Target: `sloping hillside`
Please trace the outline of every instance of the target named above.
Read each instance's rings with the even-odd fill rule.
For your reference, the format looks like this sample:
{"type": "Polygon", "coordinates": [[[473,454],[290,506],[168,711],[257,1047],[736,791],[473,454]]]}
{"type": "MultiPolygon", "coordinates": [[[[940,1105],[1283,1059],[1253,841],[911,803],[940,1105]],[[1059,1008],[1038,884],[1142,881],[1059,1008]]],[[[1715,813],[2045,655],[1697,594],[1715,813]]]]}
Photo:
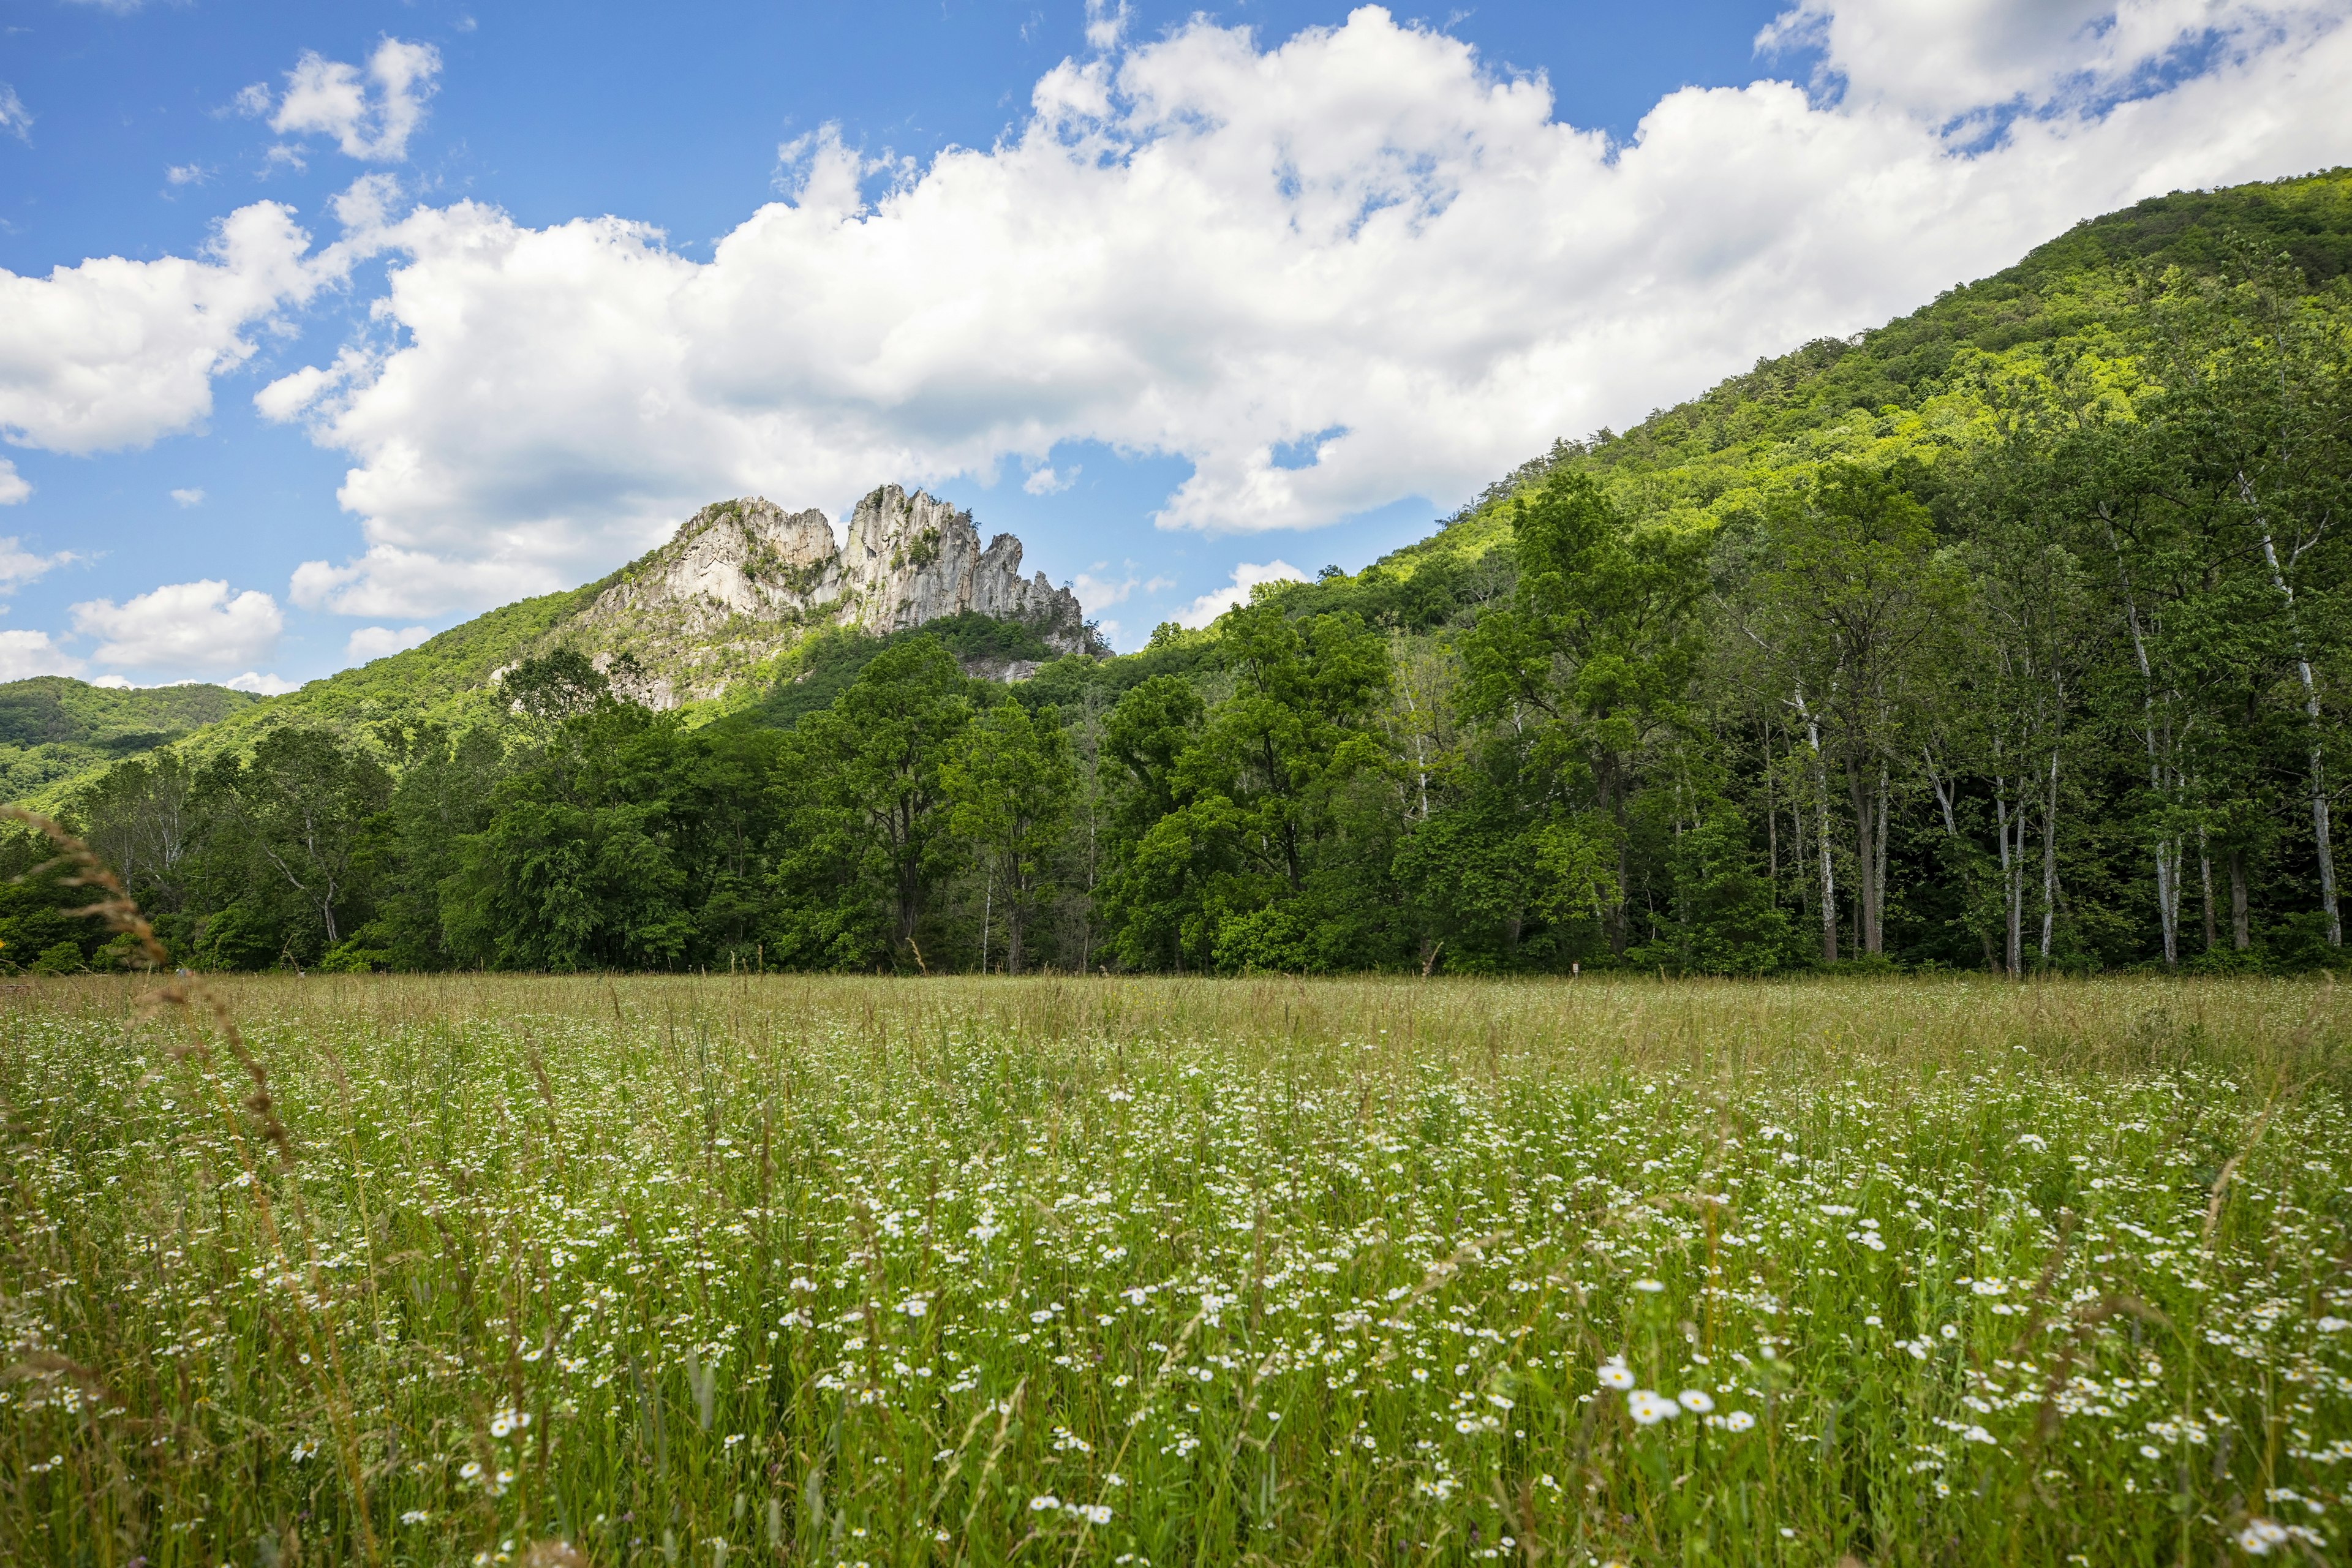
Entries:
{"type": "Polygon", "coordinates": [[[2210,192],[2174,193],[2080,224],[1992,277],[1952,289],[1916,312],[1851,339],[1819,339],[1616,434],[1604,429],[1583,442],[1567,441],[1494,485],[1428,539],[1393,552],[1359,576],[1359,588],[1481,558],[1509,540],[1509,498],[1562,461],[1593,469],[1646,505],[1719,516],[1777,475],[1805,471],[1831,458],[1913,458],[1925,464],[1988,436],[1985,384],[2032,365],[2054,342],[2109,338],[2136,309],[2128,274],[2135,268],[2210,271],[2237,247],[2290,262],[2314,289],[2352,279],[2352,168],[2210,192]]]}
{"type": "Polygon", "coordinates": [[[58,781],[177,740],[256,706],[262,699],[220,686],[197,684],[135,690],[97,687],[66,677],[38,677],[0,685],[0,794],[12,800],[35,795],[58,781]]]}

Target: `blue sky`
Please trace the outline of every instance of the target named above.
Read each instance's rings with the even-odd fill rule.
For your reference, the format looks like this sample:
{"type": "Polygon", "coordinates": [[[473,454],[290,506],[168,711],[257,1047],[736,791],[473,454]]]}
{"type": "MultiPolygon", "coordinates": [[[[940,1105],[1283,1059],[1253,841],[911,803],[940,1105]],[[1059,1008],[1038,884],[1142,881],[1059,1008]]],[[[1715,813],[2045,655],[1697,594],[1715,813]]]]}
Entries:
{"type": "Polygon", "coordinates": [[[919,482],[1025,540],[1030,565],[1078,585],[1123,647],[1253,574],[1368,562],[1553,437],[1632,420],[1767,353],[1881,320],[2087,216],[2155,190],[2298,172],[2347,158],[2343,5],[2205,7],[2193,29],[2074,1],[1488,5],[1421,16],[1310,5],[884,4],[856,6],[295,4],[0,2],[0,449],[1,676],[51,670],[127,680],[310,679],[517,595],[587,579],[633,555],[702,500],[753,490],[835,514],[872,483],[919,482]]]}

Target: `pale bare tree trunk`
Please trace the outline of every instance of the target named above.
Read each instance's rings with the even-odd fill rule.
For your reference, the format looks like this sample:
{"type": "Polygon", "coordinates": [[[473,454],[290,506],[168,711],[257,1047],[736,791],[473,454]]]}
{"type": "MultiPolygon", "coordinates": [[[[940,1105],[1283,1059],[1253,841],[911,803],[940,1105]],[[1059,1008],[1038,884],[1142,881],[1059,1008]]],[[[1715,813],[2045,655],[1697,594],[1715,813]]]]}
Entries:
{"type": "Polygon", "coordinates": [[[2342,932],[2332,851],[2328,800],[2326,796],[2320,702],[2312,668],[2302,640],[2292,585],[2285,581],[2269,525],[2262,513],[2249,480],[2242,471],[2237,478],[2242,497],[2253,513],[2273,585],[2285,602],[2294,642],[2298,675],[2305,696],[2305,710],[2310,728],[2310,797],[2328,945],[2342,946],[2342,932]]]}
{"type": "Polygon", "coordinates": [[[2227,859],[2231,888],[2232,939],[2234,952],[2247,952],[2251,947],[2247,881],[2242,847],[2231,849],[2227,859]]]}
{"type": "Polygon", "coordinates": [[[2047,801],[2043,815],[2042,918],[2039,949],[2041,957],[2046,963],[2052,954],[2057,879],[2055,853],[2060,760],[2058,751],[2052,751],[2047,801]]]}
{"type": "MultiPolygon", "coordinates": [[[[2149,761],[2152,791],[2160,805],[2165,798],[2162,765],[2157,739],[2153,677],[2119,541],[2110,520],[2107,530],[2118,568],[2137,665],[2143,680],[2143,736],[2149,761]]],[[[2159,837],[2155,847],[2157,887],[2165,963],[2168,968],[2178,965],[2177,894],[2172,885],[2172,846],[2168,837],[2159,837]]]]}
{"type": "Polygon", "coordinates": [[[1942,816],[1948,837],[1958,838],[1951,791],[1941,778],[1931,752],[1924,744],[1922,748],[1923,760],[1942,816]]]}
{"type": "Polygon", "coordinates": [[[1816,719],[1808,710],[1801,683],[1796,689],[1794,702],[1800,715],[1805,719],[1812,762],[1819,817],[1817,838],[1819,847],[1823,953],[1824,963],[1833,963],[1838,961],[1837,920],[1826,780],[1816,719]]]}
{"type": "MultiPolygon", "coordinates": [[[[1808,919],[1812,915],[1814,892],[1811,882],[1801,875],[1809,856],[1806,824],[1801,790],[1792,786],[1790,811],[1792,832],[1792,870],[1797,876],[1801,913],[1808,919]]],[[[1792,737],[1790,757],[1795,758],[1794,742],[1792,737]]]]}
{"type": "Polygon", "coordinates": [[[2021,803],[2015,815],[2015,844],[2012,849],[2011,816],[2007,796],[2008,779],[1996,776],[1996,821],[2004,906],[2006,972],[2013,979],[2021,976],[2022,847],[2026,813],[2021,803]]]}

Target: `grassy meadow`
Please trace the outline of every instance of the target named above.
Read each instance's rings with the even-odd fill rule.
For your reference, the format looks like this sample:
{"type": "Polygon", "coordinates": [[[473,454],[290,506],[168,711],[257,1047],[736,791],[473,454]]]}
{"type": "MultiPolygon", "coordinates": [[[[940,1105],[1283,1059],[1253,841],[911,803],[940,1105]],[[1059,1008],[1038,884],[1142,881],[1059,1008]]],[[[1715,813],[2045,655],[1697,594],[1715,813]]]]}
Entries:
{"type": "Polygon", "coordinates": [[[325,977],[213,982],[243,1041],[141,1004],[152,981],[63,978],[0,994],[0,1561],[103,1565],[952,1563],[2160,1563],[2346,1559],[2352,1448],[2352,1072],[2347,1002],[2330,982],[1563,982],[325,977]]]}

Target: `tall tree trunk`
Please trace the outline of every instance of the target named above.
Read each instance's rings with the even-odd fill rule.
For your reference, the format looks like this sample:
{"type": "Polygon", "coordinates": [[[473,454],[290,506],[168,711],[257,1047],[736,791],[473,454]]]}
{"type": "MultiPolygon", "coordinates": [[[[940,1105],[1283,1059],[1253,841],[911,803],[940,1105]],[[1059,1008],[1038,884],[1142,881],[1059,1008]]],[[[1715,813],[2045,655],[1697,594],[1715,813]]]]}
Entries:
{"type": "Polygon", "coordinates": [[[1882,758],[1877,783],[1874,845],[1872,876],[1874,885],[1873,906],[1873,952],[1883,952],[1885,948],[1884,924],[1886,896],[1886,868],[1889,781],[1887,765],[1882,758]]]}
{"type": "MultiPolygon", "coordinates": [[[[1792,831],[1792,872],[1796,877],[1801,920],[1810,921],[1814,913],[1814,890],[1811,881],[1803,874],[1809,859],[1807,831],[1801,790],[1792,789],[1790,810],[1792,831]]],[[[1792,740],[1791,758],[1795,755],[1792,740]]]]}
{"type": "Polygon", "coordinates": [[[1816,799],[1819,815],[1818,841],[1820,866],[1821,909],[1824,962],[1834,964],[1838,960],[1837,920],[1825,768],[1822,761],[1817,721],[1806,706],[1801,684],[1796,689],[1794,702],[1800,715],[1805,719],[1813,772],[1816,799]]]}
{"type": "Polygon", "coordinates": [[[2231,887],[2231,919],[2233,950],[2241,952],[2249,951],[2251,946],[2247,881],[2242,847],[2233,847],[2229,854],[2227,862],[2231,887]]]}
{"type": "Polygon", "coordinates": [[[2241,471],[2236,478],[2241,495],[2254,517],[2273,584],[2286,605],[2310,735],[2309,760],[2312,814],[2328,945],[2341,947],[2342,934],[2331,842],[2329,807],[2326,795],[2321,705],[2311,664],[2301,636],[2293,587],[2284,578],[2269,524],[2263,515],[2247,477],[2241,471]]]}
{"type": "Polygon", "coordinates": [[[2218,935],[2211,863],[2205,828],[2200,825],[2199,832],[2204,951],[2210,952],[2218,947],[2218,935]]]}
{"type": "Polygon", "coordinates": [[[2057,879],[2055,852],[2060,759],[2054,748],[2051,756],[2047,801],[2043,815],[2042,917],[2039,950],[2042,960],[2046,963],[2052,956],[2057,879]]]}
{"type": "Polygon", "coordinates": [[[1996,776],[1996,824],[2001,877],[2005,937],[2005,968],[2011,979],[2021,977],[2022,853],[2026,811],[2021,802],[2014,815],[2014,835],[2005,777],[1996,776]]]}
{"type": "MultiPolygon", "coordinates": [[[[2143,736],[2149,763],[2152,793],[2160,810],[2165,799],[2162,766],[2157,737],[2152,669],[2145,644],[2119,538],[2111,520],[2107,520],[2107,531],[2116,561],[2137,665],[2143,682],[2143,736]]],[[[2168,969],[2178,965],[2177,893],[2171,883],[2172,846],[2168,837],[2160,834],[2155,845],[2157,889],[2164,957],[2168,969]]]]}
{"type": "Polygon", "coordinates": [[[1850,765],[1847,770],[1850,800],[1854,813],[1857,854],[1856,868],[1855,921],[1857,942],[1864,954],[1879,952],[1878,926],[1874,870],[1874,845],[1876,834],[1876,810],[1862,775],[1850,765]]]}

